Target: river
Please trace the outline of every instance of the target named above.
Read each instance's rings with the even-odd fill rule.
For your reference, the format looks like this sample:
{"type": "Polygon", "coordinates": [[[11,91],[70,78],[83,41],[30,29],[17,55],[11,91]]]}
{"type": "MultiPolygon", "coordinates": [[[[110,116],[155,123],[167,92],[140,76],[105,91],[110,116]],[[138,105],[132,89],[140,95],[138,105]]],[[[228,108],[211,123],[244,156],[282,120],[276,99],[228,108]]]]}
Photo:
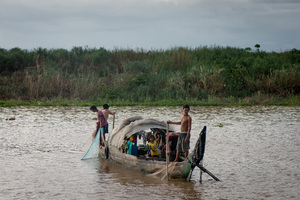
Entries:
{"type": "MultiPolygon", "coordinates": [[[[95,127],[95,113],[90,112],[89,107],[32,107],[23,106],[7,108],[0,107],[0,199],[6,200],[11,199],[142,199],[269,199],[300,199],[300,107],[263,106],[251,107],[200,107],[192,106],[190,113],[192,120],[191,147],[193,148],[200,131],[204,125],[207,126],[207,140],[204,158],[204,166],[222,181],[216,182],[208,174],[203,174],[203,182],[199,182],[200,169],[194,169],[190,183],[179,179],[162,180],[116,166],[106,160],[96,159],[80,160],[91,144],[91,135],[95,127]]],[[[115,127],[125,118],[137,115],[163,120],[179,121],[182,111],[182,107],[111,107],[110,109],[116,112],[115,127]]],[[[112,122],[112,116],[109,120],[111,132],[112,122]]],[[[175,130],[179,130],[180,126],[174,126],[175,130]]]]}

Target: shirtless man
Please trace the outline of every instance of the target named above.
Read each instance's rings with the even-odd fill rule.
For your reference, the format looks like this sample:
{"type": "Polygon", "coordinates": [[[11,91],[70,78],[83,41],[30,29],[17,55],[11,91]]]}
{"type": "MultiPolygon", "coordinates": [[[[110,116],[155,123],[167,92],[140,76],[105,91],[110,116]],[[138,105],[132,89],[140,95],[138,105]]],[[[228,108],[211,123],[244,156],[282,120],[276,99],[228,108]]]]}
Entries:
{"type": "Polygon", "coordinates": [[[176,161],[177,163],[180,152],[185,152],[185,158],[187,158],[189,151],[190,136],[191,126],[192,120],[188,113],[190,109],[189,105],[184,105],[183,108],[183,113],[181,117],[181,121],[179,122],[177,122],[167,121],[168,124],[174,124],[181,125],[181,132],[178,138],[177,144],[177,148],[176,157],[174,161],[175,163],[176,161]]]}
{"type": "MultiPolygon", "coordinates": [[[[107,121],[108,121],[109,115],[115,115],[115,112],[111,112],[109,109],[109,105],[107,104],[105,104],[104,103],[102,112],[106,120],[107,121]]],[[[108,133],[108,124],[107,124],[103,127],[104,131],[104,134],[108,133]]]]}

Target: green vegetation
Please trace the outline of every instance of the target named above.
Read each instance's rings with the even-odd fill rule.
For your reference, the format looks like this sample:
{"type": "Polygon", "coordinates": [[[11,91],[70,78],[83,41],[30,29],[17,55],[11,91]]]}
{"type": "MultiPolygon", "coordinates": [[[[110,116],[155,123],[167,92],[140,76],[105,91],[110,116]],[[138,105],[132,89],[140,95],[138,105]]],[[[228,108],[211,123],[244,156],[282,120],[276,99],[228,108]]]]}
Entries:
{"type": "Polygon", "coordinates": [[[47,49],[39,48],[31,51],[15,48],[8,50],[0,49],[0,106],[33,105],[40,105],[44,106],[55,105],[59,106],[101,104],[106,102],[112,105],[180,105],[187,103],[194,105],[299,105],[300,89],[300,50],[294,50],[283,52],[266,52],[259,50],[260,45],[256,43],[254,52],[249,47],[244,49],[225,47],[201,47],[193,49],[179,47],[168,50],[154,50],[146,52],[144,49],[130,50],[117,49],[110,51],[103,48],[98,49],[75,47],[69,51],[64,49],[47,49]]]}

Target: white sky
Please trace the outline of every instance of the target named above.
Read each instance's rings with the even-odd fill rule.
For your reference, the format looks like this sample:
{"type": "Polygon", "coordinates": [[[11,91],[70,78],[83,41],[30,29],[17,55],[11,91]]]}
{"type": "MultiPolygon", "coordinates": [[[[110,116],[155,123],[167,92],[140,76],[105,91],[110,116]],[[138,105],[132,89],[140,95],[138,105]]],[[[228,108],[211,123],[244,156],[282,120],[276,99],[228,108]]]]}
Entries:
{"type": "Polygon", "coordinates": [[[243,48],[250,47],[254,49],[254,44],[260,44],[261,50],[270,51],[283,51],[295,48],[300,50],[300,0],[49,0],[45,1],[39,0],[0,0],[0,48],[9,49],[16,47],[31,50],[35,48],[59,48],[70,49],[75,46],[94,48],[103,47],[108,50],[116,48],[121,49],[136,49],[153,50],[168,49],[179,46],[192,48],[204,46],[226,46],[243,48]]]}

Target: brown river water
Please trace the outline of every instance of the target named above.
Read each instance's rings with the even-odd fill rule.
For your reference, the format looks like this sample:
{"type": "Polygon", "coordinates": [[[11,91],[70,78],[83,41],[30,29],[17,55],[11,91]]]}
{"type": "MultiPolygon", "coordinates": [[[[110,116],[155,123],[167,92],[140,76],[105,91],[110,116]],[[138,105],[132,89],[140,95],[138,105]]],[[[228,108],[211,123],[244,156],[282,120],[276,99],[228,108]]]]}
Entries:
{"type": "MultiPolygon", "coordinates": [[[[190,113],[192,119],[191,148],[193,149],[199,133],[203,126],[207,126],[207,140],[204,158],[204,166],[222,181],[216,182],[208,174],[203,174],[201,184],[199,180],[200,170],[196,167],[189,183],[181,179],[161,180],[133,170],[128,170],[102,159],[96,159],[80,160],[91,144],[91,135],[95,128],[95,114],[90,111],[88,107],[23,107],[0,108],[0,200],[17,199],[144,199],[237,199],[299,199],[300,195],[300,107],[278,107],[274,106],[264,107],[200,107],[192,106],[190,113]],[[15,120],[5,120],[9,118],[15,118],[15,120]]],[[[182,107],[111,107],[111,110],[116,112],[115,127],[125,118],[137,115],[153,118],[163,121],[171,120],[179,121],[182,111],[182,107]]],[[[112,122],[112,116],[109,120],[111,132],[112,122]]],[[[179,130],[180,126],[174,126],[175,130],[179,130]]]]}

